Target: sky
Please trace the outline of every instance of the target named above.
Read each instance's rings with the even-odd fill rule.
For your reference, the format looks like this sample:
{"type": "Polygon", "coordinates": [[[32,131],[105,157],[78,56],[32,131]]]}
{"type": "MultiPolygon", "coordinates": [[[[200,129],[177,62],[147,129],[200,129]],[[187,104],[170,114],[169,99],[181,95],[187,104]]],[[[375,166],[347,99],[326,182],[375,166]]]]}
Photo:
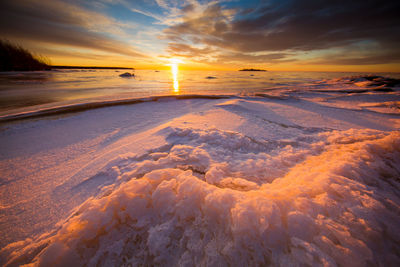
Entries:
{"type": "Polygon", "coordinates": [[[376,0],[272,0],[265,1],[245,0],[210,1],[196,0],[102,0],[98,1],[80,0],[12,0],[0,2],[0,34],[1,38],[25,47],[37,55],[45,57],[54,65],[110,66],[133,67],[139,69],[166,69],[169,61],[180,62],[180,68],[186,69],[235,70],[243,68],[256,68],[280,71],[341,71],[400,72],[400,1],[376,0]]]}

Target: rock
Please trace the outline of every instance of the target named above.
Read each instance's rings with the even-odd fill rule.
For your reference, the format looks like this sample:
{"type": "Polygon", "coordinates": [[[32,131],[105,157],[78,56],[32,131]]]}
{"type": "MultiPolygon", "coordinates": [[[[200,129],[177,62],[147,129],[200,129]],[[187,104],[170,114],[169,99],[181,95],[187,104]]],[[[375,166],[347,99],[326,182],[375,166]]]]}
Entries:
{"type": "Polygon", "coordinates": [[[207,76],[206,79],[216,79],[218,77],[212,76],[207,76]]]}
{"type": "Polygon", "coordinates": [[[136,76],[132,73],[127,72],[122,74],[121,74],[118,76],[125,78],[135,77],[136,76]]]}

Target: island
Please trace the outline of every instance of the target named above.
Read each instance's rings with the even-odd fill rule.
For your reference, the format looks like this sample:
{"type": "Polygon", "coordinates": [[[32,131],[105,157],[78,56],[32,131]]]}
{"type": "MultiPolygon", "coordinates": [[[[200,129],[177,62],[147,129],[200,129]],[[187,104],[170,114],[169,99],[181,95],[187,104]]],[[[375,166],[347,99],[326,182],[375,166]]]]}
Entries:
{"type": "Polygon", "coordinates": [[[252,68],[248,69],[242,69],[238,71],[263,71],[264,72],[268,70],[259,69],[255,69],[252,68]]]}

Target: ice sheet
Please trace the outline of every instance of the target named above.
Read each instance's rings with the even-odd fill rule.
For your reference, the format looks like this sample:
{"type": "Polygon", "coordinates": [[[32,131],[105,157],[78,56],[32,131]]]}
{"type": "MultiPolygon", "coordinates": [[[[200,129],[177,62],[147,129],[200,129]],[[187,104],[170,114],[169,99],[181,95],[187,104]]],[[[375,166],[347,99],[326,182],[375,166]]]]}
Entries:
{"type": "Polygon", "coordinates": [[[0,219],[1,241],[0,262],[11,266],[28,263],[41,266],[58,265],[196,265],[225,266],[262,265],[289,266],[308,265],[341,266],[351,262],[353,266],[380,265],[399,265],[400,236],[397,230],[400,226],[400,149],[399,114],[370,108],[397,102],[399,96],[396,88],[391,92],[337,93],[342,83],[330,81],[323,86],[307,86],[308,90],[283,91],[276,95],[236,96],[226,99],[164,99],[132,105],[110,107],[41,119],[4,124],[0,133],[1,160],[0,167],[2,171],[0,219]]]}

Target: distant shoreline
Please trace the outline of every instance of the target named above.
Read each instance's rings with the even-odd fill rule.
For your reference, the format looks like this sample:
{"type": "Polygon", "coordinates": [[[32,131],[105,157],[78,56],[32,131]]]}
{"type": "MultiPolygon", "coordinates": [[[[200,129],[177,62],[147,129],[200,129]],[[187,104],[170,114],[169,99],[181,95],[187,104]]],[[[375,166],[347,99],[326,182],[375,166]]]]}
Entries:
{"type": "Polygon", "coordinates": [[[51,69],[123,69],[132,70],[135,68],[123,67],[108,67],[90,66],[50,66],[51,69]]]}
{"type": "Polygon", "coordinates": [[[252,68],[248,69],[242,69],[238,71],[258,71],[265,72],[268,70],[259,69],[255,69],[252,68]]]}

